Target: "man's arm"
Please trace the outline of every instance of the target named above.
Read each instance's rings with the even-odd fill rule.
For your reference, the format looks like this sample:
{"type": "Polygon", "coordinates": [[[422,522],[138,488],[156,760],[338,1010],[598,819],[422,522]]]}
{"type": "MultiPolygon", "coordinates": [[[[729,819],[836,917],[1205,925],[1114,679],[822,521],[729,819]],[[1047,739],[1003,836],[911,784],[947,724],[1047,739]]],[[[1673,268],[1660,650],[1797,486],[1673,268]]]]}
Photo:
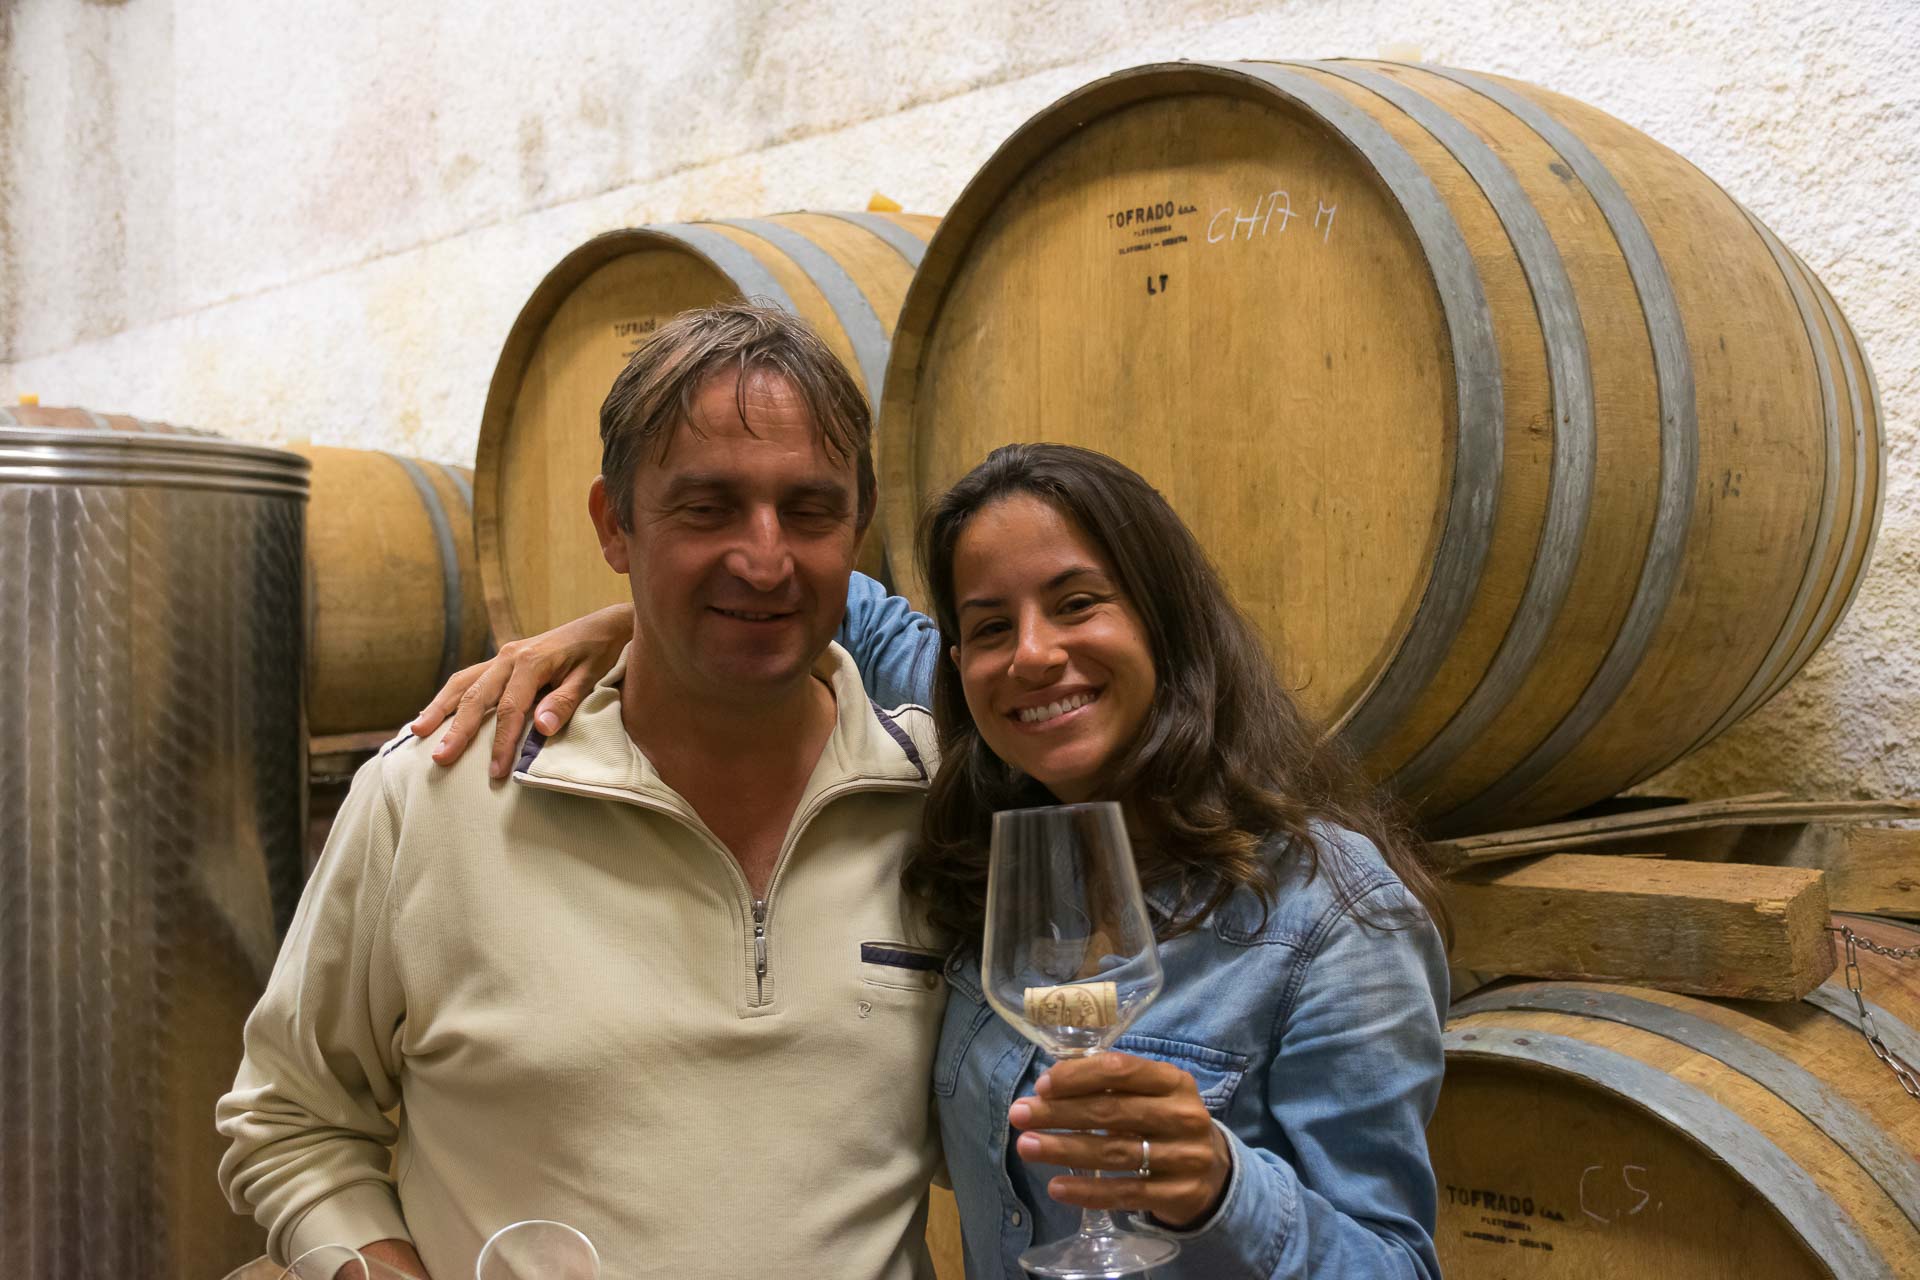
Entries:
{"type": "Polygon", "coordinates": [[[412,1245],[388,1169],[396,1129],[384,1114],[399,1105],[398,1044],[405,1003],[392,962],[387,900],[398,826],[385,784],[381,757],[364,766],[338,816],[261,999],[246,1024],[243,1056],[233,1088],[216,1106],[217,1129],[232,1142],[218,1169],[221,1184],[236,1212],[251,1213],[268,1231],[268,1253],[280,1263],[321,1244],[363,1245],[390,1240],[412,1245]]]}

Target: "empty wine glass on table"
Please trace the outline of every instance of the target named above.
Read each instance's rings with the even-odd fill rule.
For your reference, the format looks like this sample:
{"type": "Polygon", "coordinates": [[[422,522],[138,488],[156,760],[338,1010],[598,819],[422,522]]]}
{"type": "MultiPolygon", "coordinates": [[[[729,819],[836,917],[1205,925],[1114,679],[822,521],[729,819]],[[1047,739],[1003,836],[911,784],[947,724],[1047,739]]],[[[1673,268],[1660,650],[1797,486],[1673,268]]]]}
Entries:
{"type": "MultiPolygon", "coordinates": [[[[1103,802],[1001,812],[994,815],[982,957],[982,982],[988,1002],[1013,1028],[1058,1059],[1086,1057],[1109,1048],[1160,992],[1163,981],[1153,930],[1143,899],[1121,809],[1116,803],[1103,802]]],[[[1136,1274],[1169,1261],[1180,1251],[1175,1241],[1120,1230],[1106,1210],[1084,1210],[1078,1234],[1026,1250],[1019,1260],[1025,1271],[1054,1280],[1095,1280],[1136,1274]]]]}
{"type": "Polygon", "coordinates": [[[600,1265],[597,1252],[587,1236],[572,1226],[552,1220],[526,1220],[499,1229],[486,1243],[476,1260],[476,1280],[598,1280],[600,1265]]]}

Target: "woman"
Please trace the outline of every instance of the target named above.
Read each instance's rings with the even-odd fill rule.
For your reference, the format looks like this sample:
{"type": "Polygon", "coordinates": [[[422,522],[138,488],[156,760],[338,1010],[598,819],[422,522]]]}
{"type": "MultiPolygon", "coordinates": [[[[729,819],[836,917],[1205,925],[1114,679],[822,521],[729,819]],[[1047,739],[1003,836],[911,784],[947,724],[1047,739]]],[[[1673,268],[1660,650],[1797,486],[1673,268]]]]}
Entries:
{"type": "Polygon", "coordinates": [[[1179,1238],[1182,1254],[1159,1274],[1179,1277],[1438,1276],[1432,1233],[1437,1204],[1423,1133],[1438,1095],[1446,982],[1436,885],[1407,840],[1369,804],[1350,763],[1321,744],[1280,686],[1267,653],[1178,516],[1141,477],[1104,455],[1060,445],[1012,445],[998,450],[933,505],[919,547],[940,636],[932,700],[944,758],[925,806],[925,843],[906,870],[905,889],[958,944],[946,968],[952,989],[933,1083],[972,1276],[1019,1277],[1018,1255],[1033,1242],[1071,1234],[1081,1207],[1134,1210],[1143,1227],[1179,1238]],[[981,995],[979,971],[991,814],[1000,809],[1095,799],[1122,802],[1160,939],[1165,991],[1106,1056],[1054,1064],[993,1015],[981,995]],[[1067,1168],[1133,1176],[1071,1176],[1067,1168]]]}

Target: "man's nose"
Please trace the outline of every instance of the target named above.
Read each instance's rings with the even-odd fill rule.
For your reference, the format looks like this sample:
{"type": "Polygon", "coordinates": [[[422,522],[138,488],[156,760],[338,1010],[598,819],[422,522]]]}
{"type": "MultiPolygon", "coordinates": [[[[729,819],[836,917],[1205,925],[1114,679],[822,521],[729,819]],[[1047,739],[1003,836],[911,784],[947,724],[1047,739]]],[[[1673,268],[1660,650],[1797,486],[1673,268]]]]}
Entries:
{"type": "Polygon", "coordinates": [[[757,591],[773,591],[784,585],[792,575],[793,559],[777,509],[769,507],[752,509],[744,522],[739,536],[727,553],[724,563],[727,571],[757,591]]]}

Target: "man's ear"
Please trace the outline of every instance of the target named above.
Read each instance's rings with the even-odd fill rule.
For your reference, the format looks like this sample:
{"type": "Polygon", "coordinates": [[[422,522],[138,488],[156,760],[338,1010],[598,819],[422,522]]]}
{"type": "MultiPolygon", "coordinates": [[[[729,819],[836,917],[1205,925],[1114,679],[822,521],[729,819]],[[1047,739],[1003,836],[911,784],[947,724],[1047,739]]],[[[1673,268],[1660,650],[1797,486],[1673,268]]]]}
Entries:
{"type": "Polygon", "coordinates": [[[626,530],[622,526],[608,494],[604,476],[597,476],[589,489],[589,513],[596,530],[604,559],[615,572],[626,575],[630,570],[626,530]]]}

